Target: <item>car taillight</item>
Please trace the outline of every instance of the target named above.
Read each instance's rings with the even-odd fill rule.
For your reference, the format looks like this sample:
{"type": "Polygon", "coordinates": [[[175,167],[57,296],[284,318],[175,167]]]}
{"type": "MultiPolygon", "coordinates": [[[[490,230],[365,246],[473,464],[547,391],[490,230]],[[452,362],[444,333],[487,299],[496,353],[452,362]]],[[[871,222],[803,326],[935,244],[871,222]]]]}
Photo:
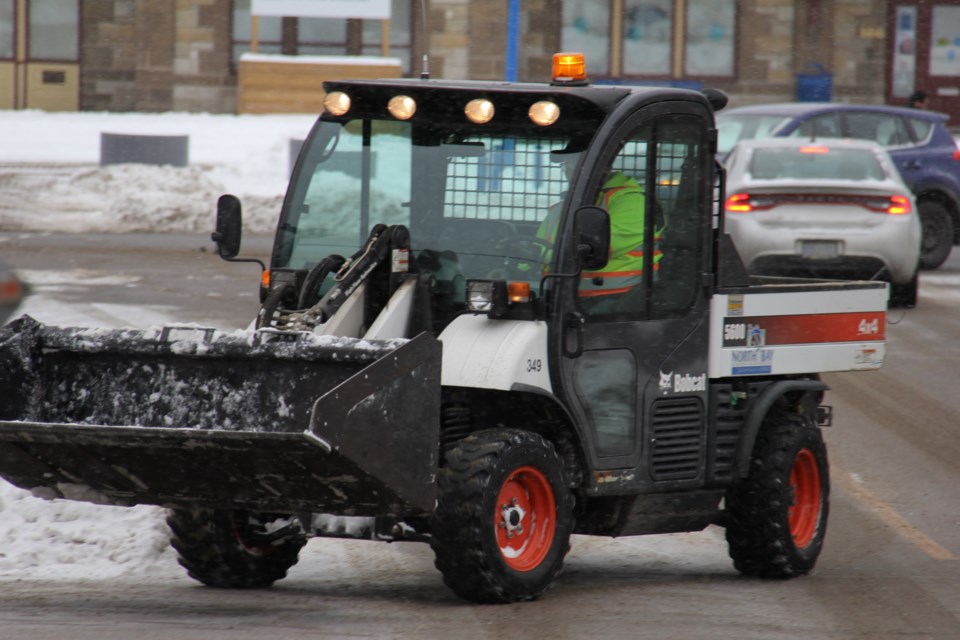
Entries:
{"type": "Polygon", "coordinates": [[[760,212],[784,205],[811,206],[860,206],[874,212],[892,215],[905,215],[913,212],[913,204],[909,197],[900,195],[867,195],[812,193],[760,194],[736,193],[727,198],[725,208],[727,212],[738,213],[760,212]]]}
{"type": "Polygon", "coordinates": [[[770,209],[781,203],[776,196],[761,196],[745,193],[737,193],[728,197],[725,206],[726,210],[730,212],[741,213],[752,212],[770,209]]]}
{"type": "Polygon", "coordinates": [[[894,195],[887,197],[874,197],[866,198],[861,201],[862,206],[874,212],[892,215],[905,215],[911,213],[913,206],[909,198],[901,195],[894,195]]]}
{"type": "Polygon", "coordinates": [[[744,213],[754,210],[750,200],[751,195],[744,193],[737,193],[729,196],[726,201],[725,207],[727,212],[744,213]]]}
{"type": "Polygon", "coordinates": [[[910,213],[912,209],[912,205],[908,197],[897,195],[890,196],[890,203],[885,212],[891,215],[905,215],[910,213]]]}
{"type": "Polygon", "coordinates": [[[960,148],[956,148],[953,152],[952,156],[954,160],[960,160],[960,148]]]}

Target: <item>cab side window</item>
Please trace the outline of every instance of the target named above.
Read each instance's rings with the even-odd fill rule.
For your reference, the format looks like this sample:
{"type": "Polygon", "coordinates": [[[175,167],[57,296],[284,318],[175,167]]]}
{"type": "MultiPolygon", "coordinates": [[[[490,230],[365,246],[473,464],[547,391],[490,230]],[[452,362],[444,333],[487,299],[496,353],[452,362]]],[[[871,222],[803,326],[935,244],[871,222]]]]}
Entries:
{"type": "Polygon", "coordinates": [[[594,202],[608,211],[611,221],[611,242],[609,262],[604,269],[583,273],[578,294],[581,305],[588,317],[650,319],[683,316],[695,300],[701,259],[702,215],[704,194],[710,192],[710,184],[704,189],[702,123],[696,116],[666,115],[645,122],[628,135],[604,172],[594,202]]]}

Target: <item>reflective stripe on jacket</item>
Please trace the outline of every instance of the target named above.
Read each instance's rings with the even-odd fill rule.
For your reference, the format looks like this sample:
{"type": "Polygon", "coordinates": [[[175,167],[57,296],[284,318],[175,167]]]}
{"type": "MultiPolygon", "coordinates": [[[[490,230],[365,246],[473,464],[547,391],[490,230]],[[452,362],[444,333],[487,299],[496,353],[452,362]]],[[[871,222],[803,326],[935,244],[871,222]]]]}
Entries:
{"type": "MultiPolygon", "coordinates": [[[[579,294],[583,297],[591,297],[621,294],[642,283],[645,210],[645,195],[635,180],[617,172],[612,175],[602,187],[599,202],[609,213],[611,225],[610,257],[604,269],[582,273],[579,294]]],[[[662,253],[655,247],[653,261],[654,274],[658,271],[662,253]]],[[[654,237],[655,246],[660,240],[659,230],[654,237]]]]}

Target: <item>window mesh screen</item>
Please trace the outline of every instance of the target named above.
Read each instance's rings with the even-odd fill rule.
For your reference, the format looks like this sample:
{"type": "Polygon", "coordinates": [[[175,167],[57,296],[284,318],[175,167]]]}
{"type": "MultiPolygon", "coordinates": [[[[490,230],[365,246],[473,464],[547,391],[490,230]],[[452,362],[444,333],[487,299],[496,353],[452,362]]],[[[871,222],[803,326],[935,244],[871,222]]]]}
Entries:
{"type": "MultiPolygon", "coordinates": [[[[657,155],[656,179],[654,185],[656,201],[660,207],[670,211],[673,207],[678,195],[677,188],[681,181],[684,163],[690,149],[690,145],[677,143],[661,143],[658,148],[657,155]]],[[[632,140],[626,143],[616,158],[613,165],[614,170],[634,178],[646,191],[647,157],[648,142],[644,140],[632,140]]]]}
{"type": "Polygon", "coordinates": [[[550,206],[562,199],[568,184],[561,162],[551,161],[551,151],[564,147],[562,142],[546,139],[488,138],[473,138],[467,142],[482,142],[486,151],[479,157],[452,157],[447,170],[444,216],[450,218],[501,220],[516,222],[538,222],[544,218],[550,206]]]}

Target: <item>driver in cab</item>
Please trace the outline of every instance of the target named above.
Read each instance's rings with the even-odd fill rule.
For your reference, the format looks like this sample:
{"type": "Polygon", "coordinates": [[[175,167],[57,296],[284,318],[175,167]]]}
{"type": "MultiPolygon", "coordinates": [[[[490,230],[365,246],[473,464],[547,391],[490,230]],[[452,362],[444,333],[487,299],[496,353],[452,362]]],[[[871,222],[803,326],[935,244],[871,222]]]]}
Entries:
{"type": "MultiPolygon", "coordinates": [[[[612,299],[629,291],[636,285],[642,284],[644,251],[646,199],[643,190],[635,179],[610,168],[598,195],[597,204],[609,212],[611,227],[609,263],[601,270],[582,272],[578,295],[583,299],[590,299],[597,302],[612,299]]],[[[547,216],[538,228],[537,237],[551,245],[555,242],[562,202],[551,206],[547,216]]],[[[568,148],[551,152],[551,161],[562,163],[568,181],[572,182],[582,151],[568,148]]],[[[656,248],[653,258],[654,276],[658,270],[662,255],[656,248]]],[[[654,240],[658,244],[663,228],[656,229],[654,240]]]]}

